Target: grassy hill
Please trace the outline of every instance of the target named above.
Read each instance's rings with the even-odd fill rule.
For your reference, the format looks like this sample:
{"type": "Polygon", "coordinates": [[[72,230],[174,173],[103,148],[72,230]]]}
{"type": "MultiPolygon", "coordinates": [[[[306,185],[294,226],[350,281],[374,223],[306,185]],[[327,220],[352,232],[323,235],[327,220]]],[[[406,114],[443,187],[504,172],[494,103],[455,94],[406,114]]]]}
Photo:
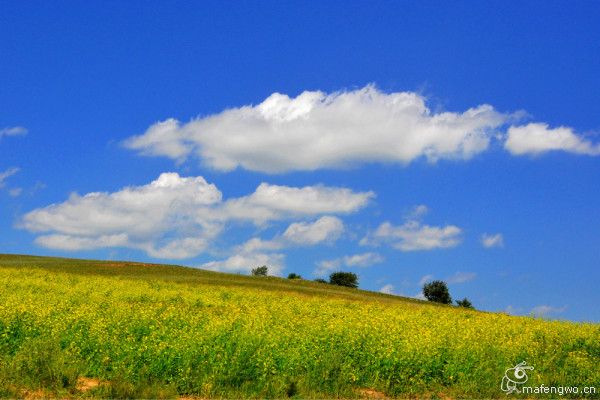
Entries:
{"type": "MultiPolygon", "coordinates": [[[[7,255],[0,255],[0,397],[133,397],[274,398],[447,397],[506,398],[500,387],[505,370],[524,360],[536,369],[530,371],[528,385],[600,386],[600,326],[526,318],[434,305],[416,300],[307,281],[241,276],[164,265],[7,255]]],[[[581,393],[574,397],[595,397],[581,393]]]]}

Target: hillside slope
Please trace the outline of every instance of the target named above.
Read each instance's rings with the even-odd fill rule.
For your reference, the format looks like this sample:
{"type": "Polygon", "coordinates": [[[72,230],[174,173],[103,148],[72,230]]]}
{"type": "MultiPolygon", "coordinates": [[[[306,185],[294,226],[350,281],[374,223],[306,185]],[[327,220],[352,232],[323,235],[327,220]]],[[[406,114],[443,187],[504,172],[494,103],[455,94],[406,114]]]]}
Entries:
{"type": "Polygon", "coordinates": [[[321,296],[368,301],[391,302],[409,302],[431,306],[440,306],[415,299],[324,284],[308,280],[291,280],[274,277],[254,277],[245,275],[217,272],[173,265],[139,263],[135,262],[87,260],[64,258],[60,258],[20,255],[6,255],[0,254],[0,267],[33,268],[56,272],[84,275],[117,276],[121,278],[131,278],[137,280],[154,280],[192,285],[228,286],[252,288],[271,291],[288,291],[311,296],[321,296]]]}
{"type": "Polygon", "coordinates": [[[54,396],[65,397],[163,397],[196,396],[207,398],[265,398],[439,397],[506,397],[499,387],[506,369],[524,360],[535,367],[527,384],[594,386],[600,382],[600,326],[523,318],[428,304],[414,300],[304,281],[240,276],[173,266],[7,255],[0,255],[0,397],[54,396]]]}

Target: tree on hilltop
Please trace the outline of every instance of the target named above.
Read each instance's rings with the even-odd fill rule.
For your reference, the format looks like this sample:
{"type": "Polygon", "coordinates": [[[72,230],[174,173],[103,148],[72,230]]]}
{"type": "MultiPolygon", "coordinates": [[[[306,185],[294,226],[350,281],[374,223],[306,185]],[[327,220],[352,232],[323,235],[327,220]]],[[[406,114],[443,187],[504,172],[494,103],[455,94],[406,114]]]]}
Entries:
{"type": "Polygon", "coordinates": [[[449,292],[447,285],[444,281],[436,280],[431,282],[427,283],[423,286],[423,294],[425,298],[429,301],[436,302],[444,304],[452,304],[452,299],[449,292]]]}
{"type": "Polygon", "coordinates": [[[354,288],[358,288],[358,278],[356,274],[351,272],[344,272],[341,271],[330,274],[329,281],[330,284],[354,288]]]}
{"type": "Polygon", "coordinates": [[[265,265],[258,267],[252,269],[251,274],[253,276],[267,276],[268,272],[268,267],[265,265]]]}
{"type": "Polygon", "coordinates": [[[471,309],[474,309],[474,307],[470,301],[465,297],[465,298],[461,300],[457,300],[456,302],[458,307],[463,307],[471,309]]]}

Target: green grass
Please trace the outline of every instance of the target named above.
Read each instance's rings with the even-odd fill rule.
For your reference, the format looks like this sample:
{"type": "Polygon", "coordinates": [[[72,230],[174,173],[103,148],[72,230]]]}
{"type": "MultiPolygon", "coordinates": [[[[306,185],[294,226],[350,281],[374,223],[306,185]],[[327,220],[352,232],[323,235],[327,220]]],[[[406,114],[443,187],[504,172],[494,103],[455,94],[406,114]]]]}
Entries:
{"type": "Polygon", "coordinates": [[[530,385],[595,386],[600,390],[600,326],[510,316],[436,305],[411,299],[305,281],[218,273],[174,266],[10,255],[0,255],[0,397],[28,397],[173,398],[181,396],[212,398],[356,398],[375,394],[397,397],[507,398],[498,387],[506,369],[525,359],[535,370],[530,373],[530,385]],[[82,388],[82,378],[97,383],[94,387],[82,388]]]}

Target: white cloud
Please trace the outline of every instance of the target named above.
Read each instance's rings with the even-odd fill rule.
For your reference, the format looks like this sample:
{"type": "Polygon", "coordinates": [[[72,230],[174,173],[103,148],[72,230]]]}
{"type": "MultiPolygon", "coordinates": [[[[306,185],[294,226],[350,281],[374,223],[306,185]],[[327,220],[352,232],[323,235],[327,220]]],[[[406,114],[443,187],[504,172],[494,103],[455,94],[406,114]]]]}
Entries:
{"type": "MultiPolygon", "coordinates": [[[[230,220],[249,220],[256,223],[266,221],[318,215],[326,211],[345,213],[355,211],[366,204],[373,193],[355,193],[348,189],[319,186],[296,188],[263,184],[250,196],[222,201],[222,195],[215,185],[207,183],[202,177],[181,177],[176,173],[162,173],[158,179],[146,185],[126,188],[113,193],[95,192],[80,196],[74,193],[67,201],[31,211],[23,217],[20,226],[32,232],[45,233],[35,241],[45,247],[67,250],[79,250],[112,247],[128,247],[142,250],[153,257],[175,259],[194,257],[206,250],[230,220]],[[270,200],[265,191],[273,194],[277,202],[270,200]],[[315,202],[303,208],[302,200],[315,202]]],[[[311,224],[305,223],[292,224],[281,238],[287,244],[312,244],[337,238],[343,229],[343,223],[337,217],[325,216],[311,224]]],[[[280,248],[281,244],[264,242],[257,239],[247,245],[259,248],[280,248]]]]}
{"type": "Polygon", "coordinates": [[[384,261],[383,257],[376,253],[370,252],[366,252],[368,253],[357,254],[350,256],[344,256],[343,261],[344,265],[351,267],[367,267],[384,261]]]}
{"type": "Polygon", "coordinates": [[[394,294],[394,286],[391,284],[387,284],[380,288],[379,292],[386,294],[394,294]]]}
{"type": "Polygon", "coordinates": [[[81,196],[73,193],[66,202],[31,211],[23,217],[23,226],[33,232],[56,231],[72,235],[87,235],[112,234],[116,232],[130,232],[134,235],[143,237],[151,235],[171,225],[187,224],[184,220],[193,216],[197,208],[215,204],[221,201],[221,192],[213,185],[208,183],[201,177],[184,178],[175,173],[162,173],[158,179],[144,186],[128,187],[114,193],[94,192],[81,196]]]}
{"type": "Polygon", "coordinates": [[[42,246],[67,250],[77,250],[107,247],[127,247],[140,249],[157,258],[186,258],[197,254],[206,248],[208,241],[217,236],[221,229],[220,224],[199,217],[198,211],[218,204],[221,200],[221,192],[213,185],[208,183],[201,177],[181,177],[175,173],[162,173],[158,179],[146,185],[134,187],[128,187],[114,193],[94,192],[81,196],[74,194],[65,202],[34,210],[25,215],[22,220],[22,227],[33,232],[53,232],[39,238],[35,241],[42,246]]]}
{"type": "Polygon", "coordinates": [[[311,223],[307,222],[299,222],[290,224],[283,234],[275,236],[272,240],[263,240],[259,238],[253,238],[238,246],[233,251],[234,255],[223,261],[215,261],[202,265],[201,268],[205,268],[217,270],[233,270],[241,272],[246,272],[250,270],[246,267],[242,267],[248,264],[246,260],[264,259],[271,262],[275,261],[278,263],[273,268],[279,273],[283,269],[282,254],[266,253],[294,246],[312,246],[326,242],[332,242],[338,239],[344,229],[343,222],[338,218],[330,216],[324,216],[311,223]],[[267,260],[267,256],[272,258],[267,260]]]}
{"type": "Polygon", "coordinates": [[[16,167],[13,167],[8,169],[3,172],[0,172],[0,188],[3,188],[6,184],[6,180],[20,171],[20,169],[16,167]]]}
{"type": "Polygon", "coordinates": [[[530,313],[538,317],[542,317],[554,314],[558,314],[562,313],[566,310],[566,306],[560,307],[554,307],[547,305],[541,305],[533,307],[530,313]]]}
{"type": "Polygon", "coordinates": [[[59,234],[53,234],[49,235],[44,235],[36,238],[35,242],[44,247],[62,250],[74,251],[86,249],[94,249],[112,247],[127,247],[129,244],[129,240],[127,234],[102,235],[94,237],[82,237],[59,234]]]}
{"type": "Polygon", "coordinates": [[[548,124],[542,123],[531,123],[523,126],[511,126],[508,130],[507,137],[504,146],[509,152],[515,155],[521,155],[530,154],[534,155],[557,150],[573,153],[591,155],[593,156],[600,155],[600,144],[595,144],[577,135],[572,128],[566,127],[549,128],[548,124]]]}
{"type": "Polygon", "coordinates": [[[423,286],[424,284],[433,280],[434,276],[431,274],[426,274],[428,275],[424,275],[419,281],[419,286],[423,286]]]}
{"type": "Polygon", "coordinates": [[[429,211],[429,208],[425,205],[417,205],[412,208],[406,215],[406,219],[411,220],[418,220],[425,216],[429,211]]]}
{"type": "Polygon", "coordinates": [[[131,149],[139,150],[142,155],[153,156],[165,156],[180,161],[184,161],[193,149],[194,143],[192,132],[184,127],[179,128],[179,122],[174,119],[169,119],[152,125],[143,135],[130,138],[124,142],[125,146],[131,149]]]}
{"type": "Polygon", "coordinates": [[[236,250],[248,253],[259,251],[265,251],[278,250],[286,247],[299,246],[311,246],[325,242],[332,242],[338,239],[344,230],[344,224],[339,218],[330,216],[324,216],[313,222],[298,222],[290,224],[282,235],[278,235],[270,240],[265,240],[258,238],[252,238],[236,248],[236,250]]]}
{"type": "Polygon", "coordinates": [[[368,267],[384,261],[383,257],[376,253],[370,252],[366,253],[351,255],[329,260],[323,260],[317,263],[317,267],[314,273],[317,276],[323,276],[342,267],[368,267]]]}
{"type": "MultiPolygon", "coordinates": [[[[446,279],[446,282],[450,284],[455,284],[464,283],[472,280],[476,278],[477,274],[469,272],[460,272],[460,271],[446,279]]],[[[418,283],[420,287],[421,286],[425,285],[425,284],[434,280],[434,275],[430,274],[422,276],[418,283]]]]}
{"type": "Polygon", "coordinates": [[[342,258],[335,258],[337,259],[319,261],[316,268],[313,273],[316,276],[324,276],[329,273],[339,269],[342,266],[343,260],[342,258]]]}
{"type": "Polygon", "coordinates": [[[141,249],[151,256],[156,258],[175,259],[182,259],[194,257],[206,250],[209,246],[214,238],[221,232],[222,227],[218,225],[211,226],[209,223],[204,226],[205,230],[195,236],[184,237],[180,237],[173,239],[164,240],[158,243],[152,243],[141,246],[141,249]]]}
{"type": "Polygon", "coordinates": [[[519,307],[515,307],[509,304],[504,310],[504,312],[510,315],[522,315],[526,314],[531,315],[538,317],[546,317],[551,315],[560,314],[567,310],[566,306],[559,307],[555,307],[547,305],[540,305],[533,307],[528,314],[525,308],[519,307]]]}
{"type": "Polygon", "coordinates": [[[463,283],[471,281],[475,279],[477,275],[476,273],[468,272],[458,272],[448,278],[447,281],[450,284],[456,284],[463,283]]]}
{"type": "Polygon", "coordinates": [[[274,240],[265,240],[258,238],[252,238],[247,241],[241,245],[237,246],[236,249],[237,252],[250,253],[265,251],[269,251],[278,250],[282,249],[285,245],[284,241],[280,240],[277,236],[274,240]]]}
{"type": "Polygon", "coordinates": [[[371,162],[389,162],[405,164],[422,157],[432,162],[442,159],[468,159],[487,149],[494,130],[508,121],[509,116],[498,112],[490,105],[481,105],[462,112],[432,112],[426,105],[426,100],[422,95],[412,92],[383,93],[372,85],[360,89],[328,94],[318,91],[307,91],[294,98],[276,92],[255,107],[250,105],[226,110],[218,114],[196,119],[184,124],[172,119],[151,125],[144,134],[127,139],[123,145],[144,155],[169,157],[180,162],[193,155],[201,159],[204,164],[218,170],[229,171],[239,167],[250,170],[271,173],[299,170],[314,170],[322,168],[343,168],[371,162]]]}
{"type": "Polygon", "coordinates": [[[416,220],[411,220],[399,226],[395,226],[388,222],[384,222],[374,231],[361,240],[360,245],[376,245],[380,243],[391,243],[392,247],[405,252],[411,251],[430,250],[440,248],[449,248],[457,246],[461,241],[462,230],[458,227],[453,225],[439,226],[441,227],[425,225],[416,220]]]}
{"type": "Polygon", "coordinates": [[[226,201],[221,210],[222,217],[228,219],[250,220],[258,224],[271,220],[284,218],[303,217],[321,214],[345,214],[354,212],[363,207],[375,196],[373,192],[355,192],[346,188],[326,187],[321,185],[299,188],[262,183],[251,195],[226,201]]]}
{"type": "Polygon", "coordinates": [[[303,222],[293,223],[287,228],[282,237],[282,239],[287,242],[299,245],[313,245],[321,242],[337,240],[344,230],[343,222],[338,218],[329,216],[325,216],[313,223],[307,223],[303,222]]]}
{"type": "Polygon", "coordinates": [[[68,251],[75,251],[105,248],[122,247],[136,248],[144,251],[149,255],[153,257],[167,259],[181,259],[193,257],[197,255],[206,249],[209,243],[210,235],[206,234],[202,237],[191,237],[176,239],[172,239],[162,246],[149,242],[130,240],[128,234],[122,233],[121,234],[103,235],[92,237],[87,237],[57,234],[43,235],[35,239],[35,243],[44,247],[68,251]]]}
{"type": "Polygon", "coordinates": [[[198,268],[226,272],[241,272],[248,273],[254,268],[265,265],[268,266],[268,274],[271,275],[280,276],[283,269],[285,256],[283,254],[265,253],[241,253],[233,255],[226,259],[221,261],[214,261],[203,264],[198,268]]]}
{"type": "Polygon", "coordinates": [[[27,134],[27,129],[23,127],[19,126],[14,126],[16,127],[7,127],[0,129],[0,139],[4,136],[19,136],[27,134]]]}
{"type": "Polygon", "coordinates": [[[427,300],[422,292],[419,292],[412,296],[408,296],[413,298],[415,299],[422,300],[424,300],[422,301],[427,300]]]}
{"type": "Polygon", "coordinates": [[[503,247],[504,245],[504,241],[503,236],[501,233],[493,234],[488,234],[484,233],[481,237],[481,242],[484,247],[487,248],[503,247]]]}
{"type": "MultiPolygon", "coordinates": [[[[12,167],[3,172],[0,172],[0,189],[4,189],[6,186],[6,180],[10,177],[16,174],[20,171],[20,168],[14,167],[12,167]]],[[[19,187],[16,187],[12,188],[7,188],[8,194],[12,197],[17,197],[22,194],[23,189],[19,187]]]]}

